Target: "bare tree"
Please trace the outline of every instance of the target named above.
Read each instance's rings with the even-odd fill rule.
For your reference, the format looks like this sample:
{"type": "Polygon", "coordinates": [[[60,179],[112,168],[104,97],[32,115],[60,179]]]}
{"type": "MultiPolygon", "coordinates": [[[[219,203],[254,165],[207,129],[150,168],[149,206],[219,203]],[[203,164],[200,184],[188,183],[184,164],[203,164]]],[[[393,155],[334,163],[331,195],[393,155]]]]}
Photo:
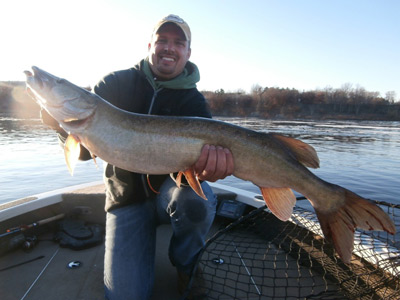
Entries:
{"type": "Polygon", "coordinates": [[[391,104],[393,104],[396,100],[396,92],[394,91],[389,91],[387,92],[386,93],[385,100],[389,102],[391,104]]]}

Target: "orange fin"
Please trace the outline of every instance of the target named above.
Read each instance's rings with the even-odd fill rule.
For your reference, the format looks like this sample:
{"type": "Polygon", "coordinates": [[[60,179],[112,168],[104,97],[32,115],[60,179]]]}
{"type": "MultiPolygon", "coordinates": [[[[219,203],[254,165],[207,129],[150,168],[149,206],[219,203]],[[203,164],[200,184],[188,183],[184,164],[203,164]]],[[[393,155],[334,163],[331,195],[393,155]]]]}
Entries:
{"type": "Polygon", "coordinates": [[[186,179],[190,186],[196,193],[198,195],[204,199],[207,200],[206,196],[205,196],[198,178],[195,174],[193,167],[179,173],[183,173],[185,175],[186,179]]]}
{"type": "Polygon", "coordinates": [[[319,168],[319,159],[317,153],[313,147],[299,140],[292,138],[276,134],[271,135],[277,139],[285,145],[300,163],[307,167],[314,168],[319,168]]]}
{"type": "Polygon", "coordinates": [[[175,182],[178,188],[180,188],[181,184],[181,180],[183,172],[182,174],[181,170],[177,175],[175,179],[173,173],[170,173],[170,175],[171,179],[175,182]]]}
{"type": "Polygon", "coordinates": [[[316,209],[316,213],[318,217],[323,232],[326,239],[332,242],[338,254],[345,263],[349,263],[351,259],[354,243],[354,234],[355,228],[360,228],[366,230],[383,230],[388,232],[394,234],[396,230],[395,225],[389,217],[380,207],[369,201],[348,190],[344,189],[345,200],[344,204],[340,208],[333,212],[322,212],[316,209]]]}
{"type": "Polygon", "coordinates": [[[296,198],[293,192],[290,188],[266,188],[260,187],[264,200],[271,211],[276,217],[283,221],[287,221],[291,216],[296,202],[296,198]]]}
{"type": "Polygon", "coordinates": [[[72,135],[69,135],[66,140],[65,142],[64,149],[64,153],[67,166],[70,173],[72,176],[76,164],[79,158],[80,152],[80,144],[79,140],[76,136],[72,135]]]}

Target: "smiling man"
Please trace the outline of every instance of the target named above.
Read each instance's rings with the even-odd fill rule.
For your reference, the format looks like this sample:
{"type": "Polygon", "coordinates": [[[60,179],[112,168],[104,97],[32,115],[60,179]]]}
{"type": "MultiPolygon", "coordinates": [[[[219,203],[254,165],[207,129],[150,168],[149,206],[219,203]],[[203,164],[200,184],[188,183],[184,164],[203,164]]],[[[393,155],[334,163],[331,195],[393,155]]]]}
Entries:
{"type": "Polygon", "coordinates": [[[171,22],[162,23],[158,31],[153,34],[151,43],[148,44],[149,52],[149,59],[151,71],[160,80],[168,80],[176,77],[181,74],[191,54],[190,41],[190,31],[186,23],[179,23],[179,19],[175,19],[181,27],[178,27],[177,23],[169,23],[171,22]],[[182,28],[187,32],[186,34],[182,28]]]}
{"type": "MultiPolygon", "coordinates": [[[[106,187],[106,206],[107,216],[104,282],[107,299],[150,299],[154,282],[155,241],[156,227],[165,223],[172,224],[173,233],[169,249],[169,257],[177,269],[181,288],[188,282],[189,276],[215,215],[216,199],[206,181],[216,181],[233,173],[233,158],[229,150],[215,145],[205,145],[194,168],[198,176],[202,181],[202,188],[209,201],[205,201],[194,193],[190,187],[178,188],[168,175],[154,176],[129,172],[108,164],[105,168],[104,179],[106,187]]],[[[191,33],[188,24],[178,16],[169,15],[155,25],[148,48],[148,56],[133,68],[114,72],[104,77],[94,88],[94,92],[118,107],[133,112],[145,114],[162,115],[212,117],[202,93],[197,90],[196,85],[200,78],[198,67],[189,61],[191,53],[191,33]]]]}

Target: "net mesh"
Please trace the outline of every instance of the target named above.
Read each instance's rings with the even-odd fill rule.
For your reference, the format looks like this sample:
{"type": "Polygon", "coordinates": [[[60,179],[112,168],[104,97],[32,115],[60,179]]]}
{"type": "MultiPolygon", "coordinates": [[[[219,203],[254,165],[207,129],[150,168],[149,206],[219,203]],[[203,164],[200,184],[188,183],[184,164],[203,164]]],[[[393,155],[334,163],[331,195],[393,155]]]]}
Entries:
{"type": "Polygon", "coordinates": [[[232,223],[220,229],[206,244],[200,255],[186,294],[191,294],[194,300],[198,294],[198,299],[400,299],[400,206],[382,202],[376,202],[389,214],[396,224],[398,235],[391,235],[386,233],[361,231],[356,231],[354,254],[350,264],[344,264],[336,254],[331,244],[325,241],[316,217],[314,213],[296,206],[291,220],[284,222],[279,220],[264,207],[254,210],[232,223]]]}

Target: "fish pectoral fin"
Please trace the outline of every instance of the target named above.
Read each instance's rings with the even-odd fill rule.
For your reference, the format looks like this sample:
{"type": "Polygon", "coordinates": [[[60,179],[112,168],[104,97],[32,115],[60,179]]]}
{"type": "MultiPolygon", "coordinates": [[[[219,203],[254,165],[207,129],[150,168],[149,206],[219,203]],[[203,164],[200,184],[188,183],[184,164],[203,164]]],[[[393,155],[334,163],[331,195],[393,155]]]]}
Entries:
{"type": "Polygon", "coordinates": [[[276,217],[283,221],[287,221],[291,217],[293,210],[293,208],[296,202],[296,198],[293,192],[290,188],[270,188],[260,187],[264,200],[271,211],[276,217]]]}
{"type": "Polygon", "coordinates": [[[323,232],[326,239],[333,243],[335,249],[341,258],[345,263],[349,263],[351,259],[353,249],[355,228],[360,228],[366,230],[384,230],[391,234],[395,234],[396,228],[393,222],[390,218],[380,207],[373,203],[346,189],[344,189],[344,195],[345,199],[344,204],[334,211],[328,212],[323,212],[319,209],[315,208],[316,213],[318,218],[323,232]]]}
{"type": "Polygon", "coordinates": [[[207,200],[207,198],[204,193],[202,189],[201,185],[198,178],[195,174],[194,169],[191,167],[184,171],[182,171],[178,173],[183,173],[189,185],[195,192],[198,195],[205,200],[207,200]]]}
{"type": "Polygon", "coordinates": [[[71,134],[67,137],[67,138],[64,145],[64,153],[67,166],[70,173],[72,176],[76,164],[79,159],[80,153],[80,143],[79,139],[75,136],[71,134]]]}
{"type": "Polygon", "coordinates": [[[319,168],[319,159],[317,153],[313,147],[299,140],[292,138],[276,134],[273,134],[273,137],[277,139],[285,145],[300,163],[307,167],[314,168],[319,168]]]}

